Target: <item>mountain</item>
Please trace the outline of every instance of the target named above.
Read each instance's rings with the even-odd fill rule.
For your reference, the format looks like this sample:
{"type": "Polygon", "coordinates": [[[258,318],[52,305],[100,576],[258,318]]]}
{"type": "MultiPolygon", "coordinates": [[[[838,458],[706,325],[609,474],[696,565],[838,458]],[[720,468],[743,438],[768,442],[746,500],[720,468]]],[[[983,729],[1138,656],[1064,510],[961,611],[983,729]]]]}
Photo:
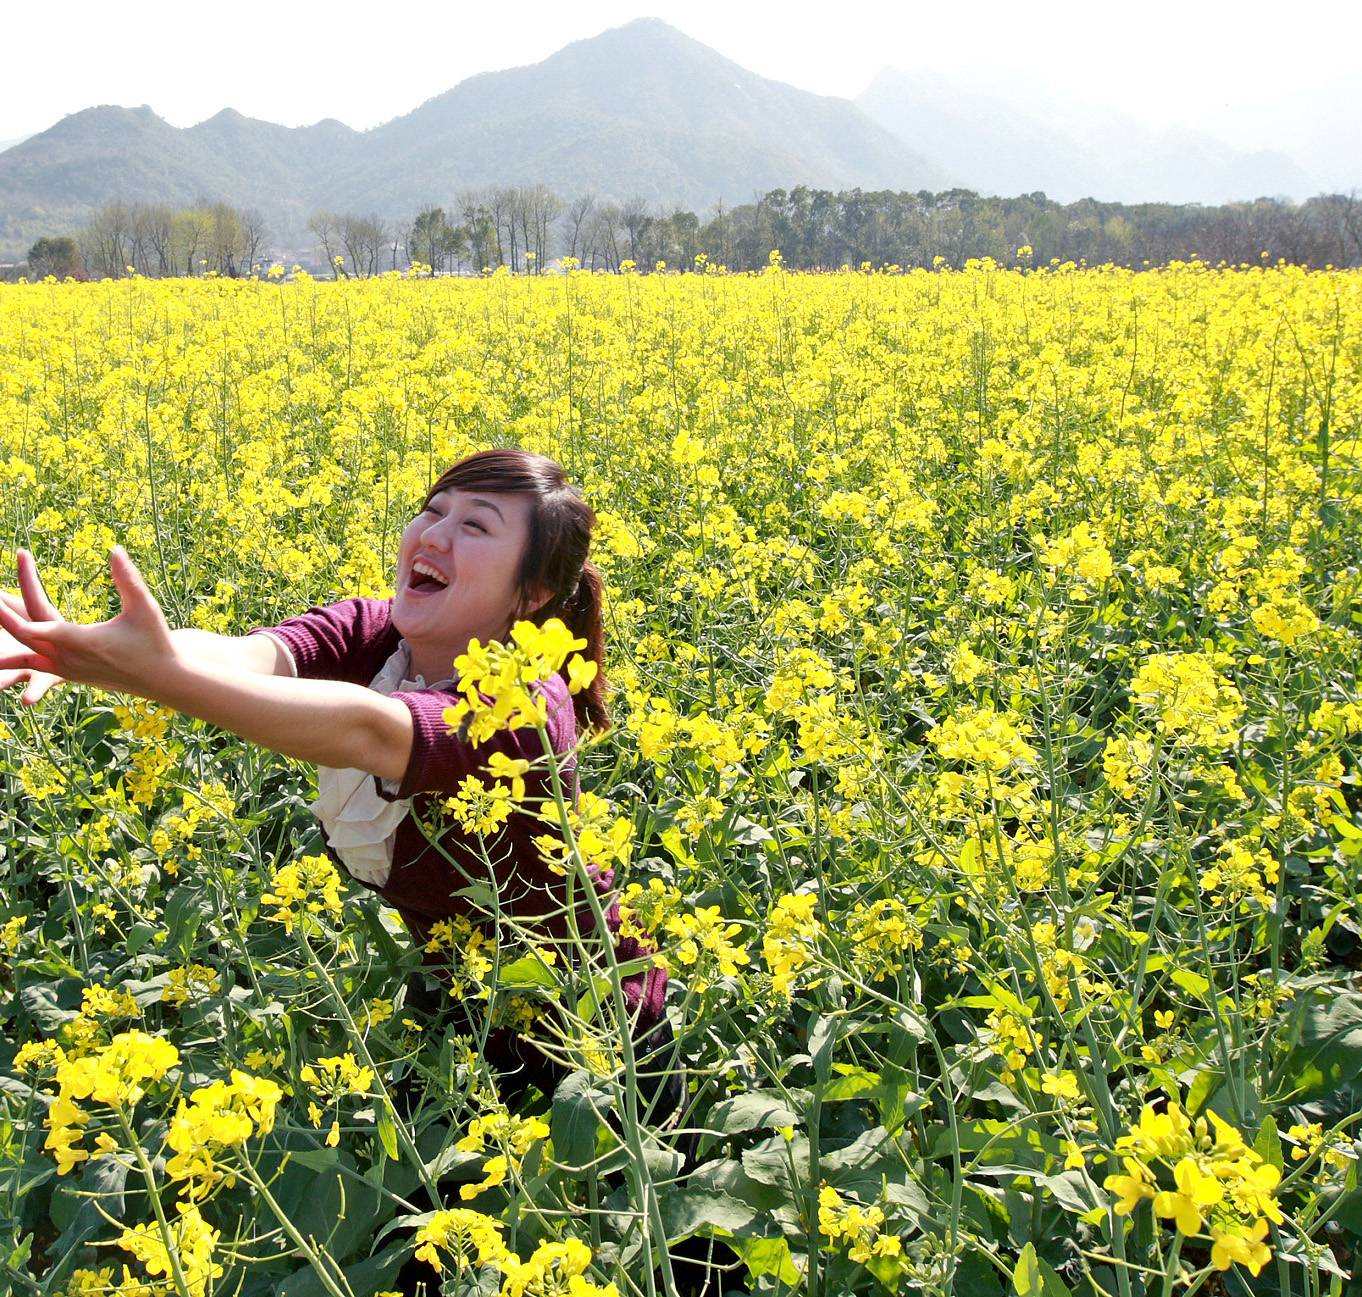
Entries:
{"type": "Polygon", "coordinates": [[[432,180],[441,189],[469,183],[540,180],[563,193],[590,188],[618,198],[633,194],[704,210],[718,198],[746,202],[755,192],[802,183],[828,188],[936,188],[951,182],[947,173],[863,115],[849,100],[824,97],[757,76],[657,19],[640,19],[589,40],[574,42],[538,65],[476,76],[371,133],[386,162],[374,175],[392,201],[432,180]]]}
{"type": "Polygon", "coordinates": [[[113,199],[181,204],[207,199],[260,208],[277,237],[299,239],[309,212],[325,207],[408,216],[426,201],[449,202],[458,188],[540,181],[567,197],[590,188],[603,198],[633,197],[704,210],[721,198],[736,204],[773,187],[937,189],[954,183],[951,176],[844,99],[824,97],[757,76],[656,19],[641,19],[565,47],[539,64],[475,76],[397,119],[362,134],[331,120],[295,129],[247,118],[229,109],[189,129],[173,128],[148,108],[88,108],[0,154],[0,250],[22,250],[34,237],[71,231],[93,209],[113,199]]]}
{"type": "Polygon", "coordinates": [[[1198,122],[1199,128],[1243,149],[1253,142],[1291,155],[1315,177],[1320,187],[1336,193],[1362,189],[1362,73],[1357,73],[1258,107],[1228,107],[1198,122]]]}
{"type": "Polygon", "coordinates": [[[983,191],[1010,194],[1044,191],[1049,197],[1068,203],[1086,197],[1131,203],[1152,201],[1211,204],[1283,193],[1302,200],[1320,188],[1305,170],[1282,152],[1238,149],[1207,133],[1181,126],[1158,132],[1118,110],[1062,94],[1036,79],[1011,69],[978,65],[946,73],[921,68],[908,72],[884,69],[854,102],[872,118],[983,191]]]}

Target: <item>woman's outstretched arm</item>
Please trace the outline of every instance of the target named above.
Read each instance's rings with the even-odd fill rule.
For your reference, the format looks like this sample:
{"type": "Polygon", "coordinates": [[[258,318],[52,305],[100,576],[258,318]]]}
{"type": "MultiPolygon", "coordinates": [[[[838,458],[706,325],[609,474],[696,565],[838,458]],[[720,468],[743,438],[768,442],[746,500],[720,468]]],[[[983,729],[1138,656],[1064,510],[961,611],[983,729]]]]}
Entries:
{"type": "Polygon", "coordinates": [[[407,769],[413,741],[413,722],[406,705],[362,687],[342,682],[291,678],[280,659],[277,641],[261,635],[251,643],[170,630],[159,605],[125,551],[119,546],[110,554],[110,570],[123,610],[110,621],[83,626],[36,613],[56,611],[11,598],[0,602],[0,624],[12,642],[0,644],[0,681],[12,676],[10,683],[45,675],[139,696],[214,724],[282,754],[325,765],[360,768],[384,779],[400,779],[407,769]]]}

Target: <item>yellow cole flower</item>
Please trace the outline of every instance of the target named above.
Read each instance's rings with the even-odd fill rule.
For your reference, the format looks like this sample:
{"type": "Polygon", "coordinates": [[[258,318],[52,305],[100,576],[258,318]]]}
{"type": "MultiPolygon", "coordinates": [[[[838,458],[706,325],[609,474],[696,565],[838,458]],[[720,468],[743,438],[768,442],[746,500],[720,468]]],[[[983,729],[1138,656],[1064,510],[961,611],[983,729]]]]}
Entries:
{"type": "Polygon", "coordinates": [[[196,1206],[178,1202],[179,1218],[170,1222],[170,1240],[163,1235],[159,1224],[141,1225],[125,1230],[117,1245],[133,1254],[151,1276],[172,1278],[174,1270],[169,1247],[174,1248],[191,1297],[205,1297],[209,1284],[224,1274],[223,1267],[213,1260],[220,1233],[205,1222],[196,1206]]]}

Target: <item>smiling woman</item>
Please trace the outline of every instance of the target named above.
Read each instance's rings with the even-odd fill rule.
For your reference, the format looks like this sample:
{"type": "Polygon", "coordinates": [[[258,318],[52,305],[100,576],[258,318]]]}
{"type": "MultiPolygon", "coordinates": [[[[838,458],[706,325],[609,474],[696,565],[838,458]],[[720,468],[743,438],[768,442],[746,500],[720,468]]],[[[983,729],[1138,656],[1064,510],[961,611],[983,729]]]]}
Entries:
{"type": "MultiPolygon", "coordinates": [[[[570,929],[590,930],[590,913],[568,903],[563,873],[540,847],[545,826],[534,811],[550,794],[541,737],[535,728],[505,729],[477,746],[451,730],[444,716],[463,699],[453,678],[455,661],[475,642],[506,641],[515,622],[560,619],[598,669],[587,687],[573,694],[563,673],[538,683],[538,696],[558,769],[571,775],[579,734],[609,727],[604,695],[600,578],[587,558],[595,516],[552,459],[505,448],[472,455],[443,474],[402,534],[392,600],[351,598],[236,638],[171,628],[128,555],[116,547],[109,562],[123,611],[94,626],[65,622],[47,599],[30,555],[19,554],[21,597],[0,595],[0,688],[25,682],[24,701],[32,703],[56,681],[81,682],[140,696],[213,723],[275,751],[318,764],[317,814],[335,860],[397,909],[417,942],[437,960],[439,926],[458,921],[497,936],[495,920],[468,897],[491,885],[496,916],[546,942],[566,940],[570,929]],[[486,845],[442,824],[445,801],[491,771],[514,772],[519,810],[506,816],[486,845]]],[[[541,1056],[504,1029],[487,1038],[494,1066],[546,1090],[557,1077],[541,1056]]],[[[626,978],[623,992],[637,1032],[644,1035],[660,1024],[666,974],[656,966],[626,978]]],[[[639,957],[638,942],[624,938],[616,951],[621,962],[639,957]]],[[[606,870],[593,878],[603,897],[614,880],[606,870]]]]}

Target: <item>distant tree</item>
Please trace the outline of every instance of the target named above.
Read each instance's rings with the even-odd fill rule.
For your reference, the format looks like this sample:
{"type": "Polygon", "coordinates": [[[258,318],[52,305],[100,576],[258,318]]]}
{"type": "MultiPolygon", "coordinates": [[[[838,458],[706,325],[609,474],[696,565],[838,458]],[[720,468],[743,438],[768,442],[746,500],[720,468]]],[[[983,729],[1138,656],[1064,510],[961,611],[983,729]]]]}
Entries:
{"type": "Polygon", "coordinates": [[[620,208],[611,202],[598,206],[589,221],[583,243],[583,262],[594,270],[600,268],[617,272],[622,261],[621,236],[625,234],[620,208]]]}
{"type": "Polygon", "coordinates": [[[251,272],[255,272],[266,249],[266,244],[269,237],[269,229],[261,212],[254,207],[243,209],[240,214],[243,242],[243,260],[245,265],[251,272]]]}
{"type": "Polygon", "coordinates": [[[210,213],[201,206],[177,211],[172,215],[171,230],[171,265],[182,266],[184,270],[175,272],[191,277],[209,268],[208,261],[209,242],[213,235],[210,213]]]}
{"type": "Polygon", "coordinates": [[[138,235],[144,262],[143,273],[155,277],[165,277],[175,273],[172,257],[173,210],[163,203],[142,205],[138,221],[138,235]]]}
{"type": "Polygon", "coordinates": [[[372,277],[380,269],[380,258],[388,243],[390,236],[387,223],[374,212],[361,217],[351,213],[346,213],[338,218],[338,237],[348,256],[354,274],[358,277],[372,277]]]}
{"type": "Polygon", "coordinates": [[[564,208],[562,202],[555,193],[542,184],[521,188],[518,208],[521,224],[522,245],[527,256],[533,253],[533,271],[542,273],[550,254],[550,230],[564,208]]]}
{"type": "Polygon", "coordinates": [[[309,219],[307,228],[321,244],[329,267],[335,280],[340,278],[342,257],[340,252],[341,244],[338,227],[340,219],[334,212],[323,210],[314,213],[309,219]]]}
{"type": "Polygon", "coordinates": [[[206,205],[200,209],[206,236],[202,259],[208,270],[225,277],[236,278],[248,271],[250,263],[247,257],[247,240],[242,215],[237,209],[225,203],[218,202],[206,205]]]}
{"type": "Polygon", "coordinates": [[[468,238],[461,228],[451,225],[442,207],[426,206],[420,210],[412,223],[408,241],[408,248],[413,260],[430,266],[437,273],[443,270],[450,256],[455,253],[460,243],[466,244],[468,238]]]}
{"type": "Polygon", "coordinates": [[[638,195],[623,201],[618,210],[618,219],[628,238],[628,257],[638,263],[642,258],[641,236],[652,220],[649,214],[647,200],[638,195]]]}
{"type": "Polygon", "coordinates": [[[567,245],[566,255],[581,262],[586,260],[583,245],[586,226],[594,211],[596,203],[595,196],[590,190],[573,199],[567,206],[564,218],[564,234],[567,245]]]}
{"type": "Polygon", "coordinates": [[[52,276],[63,279],[77,275],[81,267],[80,254],[74,239],[64,236],[56,238],[43,237],[36,241],[29,250],[27,260],[30,277],[36,279],[52,276]]]}
{"type": "Polygon", "coordinates": [[[390,254],[390,270],[394,272],[398,269],[399,258],[404,258],[406,264],[410,265],[411,257],[410,239],[411,233],[411,222],[397,221],[392,226],[389,232],[387,243],[390,254]]]}
{"type": "Polygon", "coordinates": [[[463,191],[456,199],[463,225],[467,231],[474,272],[505,265],[505,247],[503,236],[508,208],[513,191],[502,187],[492,186],[481,189],[463,191]]]}
{"type": "Polygon", "coordinates": [[[78,233],[77,240],[86,272],[96,279],[119,277],[125,274],[131,259],[132,212],[128,205],[122,202],[113,202],[100,209],[78,233]]]}

